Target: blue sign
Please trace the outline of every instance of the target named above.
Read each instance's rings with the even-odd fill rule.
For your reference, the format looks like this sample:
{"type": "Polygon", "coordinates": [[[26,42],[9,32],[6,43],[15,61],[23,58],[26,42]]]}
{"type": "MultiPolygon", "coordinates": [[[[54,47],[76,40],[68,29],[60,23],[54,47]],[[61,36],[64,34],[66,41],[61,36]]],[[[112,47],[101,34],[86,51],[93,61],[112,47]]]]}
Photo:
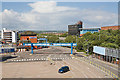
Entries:
{"type": "MultiPolygon", "coordinates": [[[[71,46],[71,43],[33,43],[33,46],[71,46]]],[[[23,45],[27,46],[31,46],[31,43],[26,43],[23,45]]],[[[77,46],[77,43],[73,43],[73,46],[77,46]]]]}
{"type": "Polygon", "coordinates": [[[105,48],[104,47],[94,46],[93,48],[93,52],[101,55],[105,55],[105,48]]]}
{"type": "Polygon", "coordinates": [[[41,39],[37,39],[40,40],[46,40],[46,38],[39,38],[41,39]]]}
{"type": "Polygon", "coordinates": [[[30,37],[30,39],[34,39],[38,37],[30,37]]]}

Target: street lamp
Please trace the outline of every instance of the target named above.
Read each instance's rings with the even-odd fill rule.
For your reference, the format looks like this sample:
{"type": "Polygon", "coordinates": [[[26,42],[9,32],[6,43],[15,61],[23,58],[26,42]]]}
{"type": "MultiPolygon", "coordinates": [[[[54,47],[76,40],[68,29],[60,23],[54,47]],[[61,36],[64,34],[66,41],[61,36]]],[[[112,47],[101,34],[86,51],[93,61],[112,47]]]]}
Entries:
{"type": "MultiPolygon", "coordinates": [[[[89,54],[89,42],[87,45],[87,54],[89,54]]],[[[88,39],[85,40],[88,42],[88,39]]]]}
{"type": "Polygon", "coordinates": [[[100,39],[100,33],[99,35],[99,41],[100,39]]]}

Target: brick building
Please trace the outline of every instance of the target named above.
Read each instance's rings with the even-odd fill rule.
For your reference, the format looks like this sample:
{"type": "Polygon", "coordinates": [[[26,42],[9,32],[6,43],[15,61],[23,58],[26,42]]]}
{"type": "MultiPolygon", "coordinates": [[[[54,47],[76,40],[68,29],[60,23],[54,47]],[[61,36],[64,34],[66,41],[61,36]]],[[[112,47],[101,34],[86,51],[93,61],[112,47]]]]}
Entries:
{"type": "MultiPolygon", "coordinates": [[[[37,43],[37,34],[31,31],[26,31],[20,34],[20,45],[23,43],[37,43]]],[[[37,48],[37,46],[34,47],[37,48]]]]}
{"type": "Polygon", "coordinates": [[[104,26],[106,27],[101,27],[101,30],[106,30],[110,29],[115,30],[120,30],[120,26],[104,26]]]}

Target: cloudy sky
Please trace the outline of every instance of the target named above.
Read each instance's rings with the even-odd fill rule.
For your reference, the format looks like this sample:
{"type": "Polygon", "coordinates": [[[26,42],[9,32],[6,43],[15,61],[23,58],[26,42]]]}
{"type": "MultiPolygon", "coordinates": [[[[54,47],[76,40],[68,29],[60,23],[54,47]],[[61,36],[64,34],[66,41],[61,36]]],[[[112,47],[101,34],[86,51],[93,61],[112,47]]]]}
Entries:
{"type": "Polygon", "coordinates": [[[83,27],[87,28],[96,27],[106,26],[113,25],[117,25],[118,23],[118,18],[117,20],[118,12],[118,3],[116,2],[63,2],[45,1],[41,1],[37,2],[3,2],[2,5],[2,12],[0,12],[0,17],[2,20],[2,27],[3,27],[14,30],[59,30],[57,31],[62,30],[67,31],[68,25],[71,24],[75,24],[76,22],[80,20],[83,21],[83,27]]]}

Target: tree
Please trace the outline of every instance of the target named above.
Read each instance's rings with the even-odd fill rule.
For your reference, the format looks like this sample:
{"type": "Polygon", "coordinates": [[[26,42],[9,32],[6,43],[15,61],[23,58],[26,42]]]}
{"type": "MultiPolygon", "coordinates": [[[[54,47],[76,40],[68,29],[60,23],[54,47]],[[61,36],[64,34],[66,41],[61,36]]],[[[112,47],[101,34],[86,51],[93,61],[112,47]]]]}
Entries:
{"type": "Polygon", "coordinates": [[[62,37],[67,37],[68,35],[67,31],[66,33],[65,33],[59,36],[62,37]]]}
{"type": "Polygon", "coordinates": [[[120,47],[116,44],[112,43],[107,43],[105,42],[100,45],[100,46],[104,47],[113,48],[118,48],[120,47]]]}
{"type": "Polygon", "coordinates": [[[76,36],[69,35],[71,36],[67,36],[65,40],[66,43],[76,43],[76,36]]]}
{"type": "Polygon", "coordinates": [[[55,35],[53,36],[51,36],[47,37],[48,41],[48,42],[53,43],[58,43],[59,41],[59,37],[55,35]]]}
{"type": "Polygon", "coordinates": [[[120,47],[120,35],[119,33],[116,37],[115,43],[120,47]]]}
{"type": "Polygon", "coordinates": [[[77,40],[77,44],[76,49],[79,50],[83,50],[83,43],[84,39],[82,38],[78,38],[77,40]]]}

